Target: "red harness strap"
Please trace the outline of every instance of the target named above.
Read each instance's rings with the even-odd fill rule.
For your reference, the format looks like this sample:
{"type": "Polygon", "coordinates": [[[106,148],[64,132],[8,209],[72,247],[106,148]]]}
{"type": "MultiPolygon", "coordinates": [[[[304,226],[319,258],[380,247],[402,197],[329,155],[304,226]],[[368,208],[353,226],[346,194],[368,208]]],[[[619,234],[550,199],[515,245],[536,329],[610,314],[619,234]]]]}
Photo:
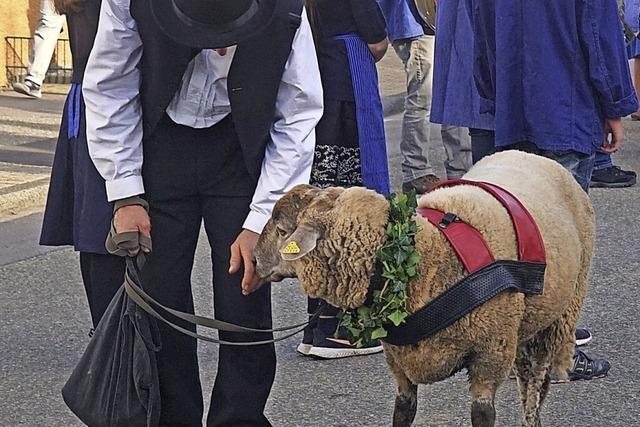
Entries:
{"type": "MultiPolygon", "coordinates": [[[[545,250],[540,232],[534,220],[530,214],[518,199],[506,190],[491,183],[458,179],[441,182],[432,189],[462,185],[470,185],[479,187],[488,192],[504,205],[509,213],[515,230],[518,245],[519,261],[544,264],[546,260],[545,250]]],[[[431,208],[419,208],[417,212],[440,230],[454,249],[465,268],[471,274],[494,262],[495,260],[483,237],[475,228],[457,219],[454,214],[445,213],[431,208]]]]}
{"type": "Polygon", "coordinates": [[[419,208],[417,212],[440,230],[444,235],[460,259],[468,273],[470,274],[494,262],[495,260],[482,235],[474,228],[465,222],[459,221],[455,221],[448,223],[445,219],[446,214],[444,212],[428,208],[419,208]]]}

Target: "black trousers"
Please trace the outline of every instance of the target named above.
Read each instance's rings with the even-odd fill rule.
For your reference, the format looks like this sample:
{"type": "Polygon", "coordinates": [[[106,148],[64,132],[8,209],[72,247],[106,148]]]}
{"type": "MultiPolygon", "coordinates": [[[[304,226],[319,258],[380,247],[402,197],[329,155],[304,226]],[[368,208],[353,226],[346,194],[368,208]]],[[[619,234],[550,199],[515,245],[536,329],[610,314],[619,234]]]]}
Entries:
{"type": "MultiPolygon", "coordinates": [[[[230,117],[209,129],[195,129],[175,124],[166,115],[154,135],[144,140],[144,157],[143,178],[151,217],[153,249],[141,273],[144,289],[161,303],[181,311],[193,312],[191,274],[200,227],[203,220],[211,249],[215,315],[218,319],[254,328],[271,328],[270,286],[266,285],[250,296],[242,296],[241,289],[242,272],[232,276],[228,274],[231,245],[241,231],[256,184],[247,172],[237,137],[230,117]]],[[[207,426],[270,426],[263,412],[275,375],[275,351],[272,345],[242,347],[220,346],[218,368],[207,422],[207,426]]],[[[162,405],[161,426],[201,426],[203,402],[195,340],[161,324],[162,347],[158,360],[162,405]]],[[[270,339],[272,334],[245,334],[219,333],[221,340],[248,341],[270,339]]]]}
{"type": "Polygon", "coordinates": [[[122,286],[123,282],[125,267],[125,262],[124,258],[112,255],[98,254],[86,252],[80,252],[80,264],[82,277],[90,310],[93,326],[96,327],[116,292],[122,286]]]}

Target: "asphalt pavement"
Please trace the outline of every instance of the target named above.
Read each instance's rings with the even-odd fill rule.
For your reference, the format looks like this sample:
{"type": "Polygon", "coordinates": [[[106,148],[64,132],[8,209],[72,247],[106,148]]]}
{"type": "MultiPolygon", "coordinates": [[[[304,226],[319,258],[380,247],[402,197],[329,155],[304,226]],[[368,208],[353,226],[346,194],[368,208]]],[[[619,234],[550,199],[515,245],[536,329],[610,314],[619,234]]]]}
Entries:
{"type": "MultiPolygon", "coordinates": [[[[82,426],[62,402],[60,390],[87,343],[90,319],[79,271],[77,254],[70,249],[40,248],[37,243],[41,214],[36,213],[0,223],[0,426],[82,426]]],[[[545,426],[599,426],[622,427],[640,425],[640,376],[638,366],[640,320],[637,293],[640,271],[640,229],[637,212],[640,207],[640,188],[636,186],[628,189],[598,189],[591,192],[598,219],[596,256],[593,265],[592,280],[581,322],[593,331],[595,338],[585,350],[591,355],[607,357],[613,363],[609,377],[593,381],[552,386],[542,413],[545,426]]],[[[294,351],[299,339],[294,337],[276,345],[278,360],[277,375],[266,413],[275,426],[390,426],[394,395],[394,386],[382,355],[320,362],[299,355],[294,351]]],[[[420,386],[416,426],[470,426],[468,387],[465,375],[461,373],[446,381],[429,386],[420,386]]],[[[273,285],[273,307],[275,323],[280,326],[305,320],[306,302],[294,280],[273,285]]],[[[33,171],[28,167],[48,167],[41,164],[27,166],[6,140],[6,136],[29,127],[39,130],[38,126],[29,124],[29,105],[13,101],[18,112],[23,111],[26,118],[18,123],[3,123],[4,94],[0,94],[0,161],[20,170],[33,171]],[[3,157],[7,152],[19,159],[3,157]]],[[[193,276],[198,313],[213,316],[209,250],[203,233],[198,250],[193,276]]],[[[519,402],[514,381],[507,381],[499,391],[497,401],[497,426],[515,426],[519,424],[519,402]]],[[[44,115],[31,116],[41,121],[46,132],[42,138],[32,137],[36,150],[52,152],[56,127],[52,124],[58,119],[63,100],[60,96],[46,99],[44,115]]],[[[640,171],[640,122],[625,121],[627,141],[622,153],[616,157],[617,164],[640,171]]],[[[400,182],[400,115],[387,117],[388,145],[393,186],[398,189],[400,182]]],[[[206,403],[210,394],[216,368],[217,346],[205,343],[200,345],[201,373],[206,403]]],[[[438,172],[443,173],[443,150],[437,139],[431,153],[438,172]]],[[[251,390],[247,390],[247,399],[251,399],[251,390]]]]}

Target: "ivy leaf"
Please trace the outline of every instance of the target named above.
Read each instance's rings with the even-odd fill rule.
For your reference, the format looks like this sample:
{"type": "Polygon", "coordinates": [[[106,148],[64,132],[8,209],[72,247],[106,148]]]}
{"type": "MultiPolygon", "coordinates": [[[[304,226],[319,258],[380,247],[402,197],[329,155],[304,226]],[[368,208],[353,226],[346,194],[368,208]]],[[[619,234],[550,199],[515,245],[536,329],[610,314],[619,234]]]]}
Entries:
{"type": "Polygon", "coordinates": [[[402,312],[399,310],[397,310],[388,316],[388,318],[394,325],[395,326],[399,326],[404,320],[408,315],[408,313],[406,312],[402,312]]]}
{"type": "Polygon", "coordinates": [[[379,327],[372,331],[371,335],[371,339],[374,340],[375,340],[386,337],[387,336],[387,332],[383,327],[379,327]]]}

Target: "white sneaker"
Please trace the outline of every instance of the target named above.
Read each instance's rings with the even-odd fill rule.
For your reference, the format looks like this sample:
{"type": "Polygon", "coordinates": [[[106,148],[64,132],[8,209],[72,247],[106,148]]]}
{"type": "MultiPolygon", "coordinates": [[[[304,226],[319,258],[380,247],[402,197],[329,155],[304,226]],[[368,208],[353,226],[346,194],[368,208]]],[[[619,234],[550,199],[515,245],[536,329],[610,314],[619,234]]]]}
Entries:
{"type": "Polygon", "coordinates": [[[38,99],[42,97],[41,87],[35,83],[25,79],[25,83],[17,82],[13,84],[13,90],[18,93],[25,95],[29,97],[38,99]]]}

